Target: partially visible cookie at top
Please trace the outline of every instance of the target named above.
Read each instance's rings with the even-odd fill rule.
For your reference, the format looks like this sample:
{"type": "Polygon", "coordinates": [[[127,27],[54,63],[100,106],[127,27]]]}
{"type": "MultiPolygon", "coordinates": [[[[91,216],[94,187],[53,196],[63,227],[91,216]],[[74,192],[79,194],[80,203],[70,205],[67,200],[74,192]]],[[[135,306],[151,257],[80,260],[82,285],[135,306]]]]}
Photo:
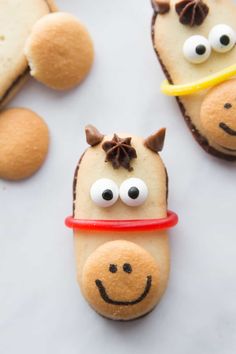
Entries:
{"type": "Polygon", "coordinates": [[[49,144],[49,132],[46,124],[41,117],[29,109],[19,108],[4,110],[0,115],[0,178],[14,181],[27,178],[34,174],[42,165],[47,155],[49,144]]]}
{"type": "Polygon", "coordinates": [[[0,1],[0,75],[1,79],[0,88],[0,108],[2,108],[14,95],[22,85],[28,76],[28,64],[24,54],[24,49],[25,43],[31,31],[33,26],[41,17],[46,15],[52,11],[56,10],[53,0],[12,0],[10,1],[0,1]]]}
{"type": "Polygon", "coordinates": [[[236,9],[235,1],[229,0],[152,0],[154,11],[152,26],[152,36],[154,48],[167,79],[161,86],[162,93],[172,96],[176,96],[182,113],[191,132],[205,151],[217,157],[232,161],[236,160],[236,123],[234,117],[234,101],[236,66],[236,27],[235,23],[236,9]]]}
{"type": "Polygon", "coordinates": [[[51,88],[59,90],[65,90],[70,89],[78,85],[88,74],[92,66],[94,58],[94,50],[92,40],[86,28],[72,15],[66,13],[58,12],[45,16],[36,23],[25,47],[25,54],[29,63],[31,75],[39,81],[51,88]]]}

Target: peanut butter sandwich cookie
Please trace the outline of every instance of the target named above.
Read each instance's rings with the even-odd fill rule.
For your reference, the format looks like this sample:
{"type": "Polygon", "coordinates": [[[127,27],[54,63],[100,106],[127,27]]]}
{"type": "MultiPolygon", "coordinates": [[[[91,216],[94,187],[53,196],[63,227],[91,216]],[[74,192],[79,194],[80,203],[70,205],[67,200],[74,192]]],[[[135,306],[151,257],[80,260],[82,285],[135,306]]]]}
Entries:
{"type": "Polygon", "coordinates": [[[82,156],[75,172],[73,195],[74,199],[73,216],[66,218],[66,225],[74,229],[74,240],[77,263],[77,278],[83,294],[88,303],[101,315],[114,320],[131,320],[142,316],[148,313],[157,305],[166,289],[169,275],[170,261],[168,237],[168,229],[176,224],[178,219],[176,214],[167,210],[168,179],[164,165],[159,155],[164,143],[165,129],[162,129],[144,140],[138,137],[124,134],[105,136],[92,126],[86,126],[86,133],[87,141],[90,146],[82,156]]]}
{"type": "Polygon", "coordinates": [[[162,92],[167,95],[176,96],[182,113],[189,128],[200,145],[209,153],[217,157],[232,161],[236,159],[236,46],[236,25],[235,21],[236,11],[236,5],[233,0],[152,0],[154,11],[152,26],[152,35],[154,48],[167,79],[161,86],[162,92]]]}

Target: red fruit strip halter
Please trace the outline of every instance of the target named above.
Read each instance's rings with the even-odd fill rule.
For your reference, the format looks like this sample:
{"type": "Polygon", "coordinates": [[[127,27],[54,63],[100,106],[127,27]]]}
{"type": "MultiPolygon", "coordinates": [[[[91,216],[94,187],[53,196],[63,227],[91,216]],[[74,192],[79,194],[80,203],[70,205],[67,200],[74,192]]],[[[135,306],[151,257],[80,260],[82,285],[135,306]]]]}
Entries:
{"type": "Polygon", "coordinates": [[[178,218],[177,214],[171,211],[167,211],[167,217],[158,219],[121,220],[103,220],[81,219],[75,219],[71,216],[66,218],[65,222],[66,226],[75,230],[88,231],[150,231],[161,230],[171,228],[175,226],[178,222],[178,218]]]}

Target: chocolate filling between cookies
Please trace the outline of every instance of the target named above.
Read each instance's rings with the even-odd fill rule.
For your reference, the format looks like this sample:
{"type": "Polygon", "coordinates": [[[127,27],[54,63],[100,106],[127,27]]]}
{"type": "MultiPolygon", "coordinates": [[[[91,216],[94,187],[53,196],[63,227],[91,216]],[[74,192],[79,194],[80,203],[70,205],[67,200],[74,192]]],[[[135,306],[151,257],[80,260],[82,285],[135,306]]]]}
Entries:
{"type": "Polygon", "coordinates": [[[17,77],[9,87],[1,98],[0,100],[0,104],[1,106],[2,102],[4,102],[11,93],[12,91],[21,81],[22,80],[26,77],[29,72],[29,68],[27,67],[25,71],[17,77]]]}

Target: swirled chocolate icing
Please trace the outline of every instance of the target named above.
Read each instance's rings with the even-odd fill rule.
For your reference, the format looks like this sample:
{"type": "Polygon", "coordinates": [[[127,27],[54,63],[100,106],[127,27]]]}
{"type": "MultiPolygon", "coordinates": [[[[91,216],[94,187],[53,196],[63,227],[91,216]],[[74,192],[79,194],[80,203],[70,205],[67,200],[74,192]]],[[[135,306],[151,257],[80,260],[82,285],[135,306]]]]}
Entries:
{"type": "Polygon", "coordinates": [[[207,16],[209,12],[209,7],[201,0],[181,0],[180,2],[176,3],[175,7],[176,11],[179,16],[179,21],[184,25],[194,26],[198,25],[198,26],[202,24],[207,16]]]}
{"type": "Polygon", "coordinates": [[[137,157],[136,151],[131,145],[131,137],[123,138],[121,138],[116,134],[115,133],[111,141],[105,141],[102,145],[103,150],[106,152],[106,157],[105,161],[107,162],[111,162],[114,169],[117,169],[122,166],[123,167],[129,171],[132,171],[133,169],[130,165],[131,160],[137,157]]]}

